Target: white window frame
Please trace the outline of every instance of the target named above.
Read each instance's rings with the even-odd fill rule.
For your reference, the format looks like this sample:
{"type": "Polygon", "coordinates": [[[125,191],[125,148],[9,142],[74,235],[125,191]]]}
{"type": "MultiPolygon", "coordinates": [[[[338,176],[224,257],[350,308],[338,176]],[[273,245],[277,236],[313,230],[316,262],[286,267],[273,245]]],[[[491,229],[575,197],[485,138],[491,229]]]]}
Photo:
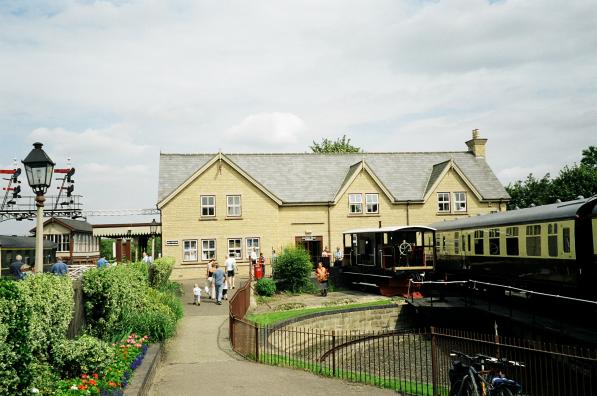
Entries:
{"type": "Polygon", "coordinates": [[[366,213],[369,214],[375,214],[379,213],[379,194],[375,193],[366,193],[365,195],[366,209],[366,213]],[[373,207],[375,207],[375,210],[373,210],[373,207]],[[371,211],[370,209],[371,206],[371,211]]]}
{"type": "Polygon", "coordinates": [[[259,256],[260,250],[260,238],[258,237],[247,237],[246,239],[245,237],[246,254],[246,258],[249,259],[252,251],[252,248],[255,247],[257,256],[259,256]],[[256,246],[255,242],[257,242],[256,246]]]}
{"type": "Polygon", "coordinates": [[[202,195],[200,196],[201,204],[201,217],[215,217],[216,213],[216,200],[215,195],[202,195]],[[213,203],[209,203],[209,198],[211,198],[213,203]],[[213,214],[209,214],[211,208],[212,212],[213,210],[213,214]],[[207,214],[203,212],[207,210],[207,214]],[[204,202],[204,197],[206,200],[206,202],[204,202]]]}
{"type": "Polygon", "coordinates": [[[450,193],[448,192],[438,192],[437,194],[438,208],[438,213],[450,213],[450,193]]]}
{"type": "Polygon", "coordinates": [[[190,239],[188,240],[183,240],[182,246],[183,250],[183,262],[194,262],[198,261],[198,241],[195,239],[190,239]]]}
{"type": "Polygon", "coordinates": [[[454,212],[466,212],[467,210],[467,197],[466,192],[455,192],[453,193],[454,205],[454,212]]]}
{"type": "Polygon", "coordinates": [[[362,194],[358,193],[360,194],[350,194],[348,195],[349,203],[349,214],[361,214],[363,213],[363,209],[362,194]]]}
{"type": "Polygon", "coordinates": [[[237,259],[241,259],[242,257],[242,238],[228,238],[227,241],[227,257],[230,257],[230,253],[234,253],[234,257],[237,259]],[[233,242],[234,241],[238,241],[238,249],[235,245],[231,249],[231,242],[233,242]]]}
{"type": "Polygon", "coordinates": [[[212,259],[216,259],[216,239],[203,239],[201,240],[202,244],[202,259],[203,261],[207,261],[212,259]],[[211,244],[209,243],[213,243],[213,247],[209,245],[211,244]],[[205,244],[205,243],[207,242],[207,248],[205,244]]]}
{"type": "Polygon", "coordinates": [[[241,217],[242,215],[242,204],[241,195],[227,195],[227,217],[241,217]],[[238,198],[238,203],[234,202],[234,198],[238,198]],[[238,213],[233,213],[237,210],[234,209],[238,209],[238,213]],[[233,199],[232,203],[231,199],[233,199]]]}

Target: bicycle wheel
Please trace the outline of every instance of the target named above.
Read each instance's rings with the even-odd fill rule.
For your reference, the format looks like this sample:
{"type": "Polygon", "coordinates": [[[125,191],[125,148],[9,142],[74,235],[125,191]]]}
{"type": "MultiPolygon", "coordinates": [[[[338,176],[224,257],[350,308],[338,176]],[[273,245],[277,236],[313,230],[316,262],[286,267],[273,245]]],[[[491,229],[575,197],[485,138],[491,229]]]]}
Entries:
{"type": "Polygon", "coordinates": [[[471,378],[467,375],[463,380],[461,384],[460,389],[458,393],[458,396],[479,396],[477,389],[471,378]]]}
{"type": "Polygon", "coordinates": [[[510,389],[504,387],[504,388],[495,389],[491,394],[493,396],[513,396],[513,394],[510,390],[510,389]]]}

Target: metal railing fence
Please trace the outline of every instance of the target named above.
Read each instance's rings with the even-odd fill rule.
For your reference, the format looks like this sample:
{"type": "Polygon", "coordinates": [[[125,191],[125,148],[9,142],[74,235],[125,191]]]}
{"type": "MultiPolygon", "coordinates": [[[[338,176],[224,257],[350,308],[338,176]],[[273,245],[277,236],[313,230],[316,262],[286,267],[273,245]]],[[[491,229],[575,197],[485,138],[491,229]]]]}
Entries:
{"type": "MultiPolygon", "coordinates": [[[[454,357],[450,356],[451,351],[459,351],[469,355],[482,354],[517,362],[504,369],[504,375],[522,384],[522,395],[594,395],[597,387],[597,351],[592,349],[561,345],[454,330],[434,328],[409,331],[397,330],[371,332],[357,331],[328,331],[301,327],[296,323],[283,326],[258,326],[231,312],[230,323],[230,338],[234,350],[246,358],[267,364],[299,368],[319,374],[391,389],[406,395],[448,395],[450,387],[450,371],[454,357]]],[[[231,301],[231,305],[242,305],[236,313],[243,312],[244,296],[231,301]]],[[[248,286],[244,292],[251,293],[248,286]]]]}

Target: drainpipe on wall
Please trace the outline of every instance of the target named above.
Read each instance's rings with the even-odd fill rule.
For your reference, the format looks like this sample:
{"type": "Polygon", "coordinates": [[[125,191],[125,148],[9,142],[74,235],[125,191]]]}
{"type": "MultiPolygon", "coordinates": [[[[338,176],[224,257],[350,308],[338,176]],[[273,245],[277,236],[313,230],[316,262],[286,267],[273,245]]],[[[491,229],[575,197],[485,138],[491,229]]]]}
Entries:
{"type": "Polygon", "coordinates": [[[409,218],[409,208],[410,200],[407,200],[406,207],[406,224],[407,226],[410,225],[409,218]]]}
{"type": "Polygon", "coordinates": [[[327,213],[327,217],[328,217],[327,221],[328,225],[328,245],[330,249],[334,249],[331,246],[331,229],[330,218],[331,218],[330,214],[331,202],[328,202],[327,213]]]}

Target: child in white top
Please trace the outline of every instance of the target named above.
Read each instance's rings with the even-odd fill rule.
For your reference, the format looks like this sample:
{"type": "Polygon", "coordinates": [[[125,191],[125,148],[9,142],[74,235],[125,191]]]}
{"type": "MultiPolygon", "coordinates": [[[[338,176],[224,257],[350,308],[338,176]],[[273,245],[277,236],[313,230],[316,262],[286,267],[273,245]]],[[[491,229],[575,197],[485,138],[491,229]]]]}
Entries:
{"type": "Polygon", "coordinates": [[[193,304],[196,305],[200,305],[200,301],[201,289],[198,285],[199,284],[194,284],[193,293],[194,297],[194,301],[193,304]]]}
{"type": "Polygon", "coordinates": [[[228,285],[227,282],[224,282],[222,292],[222,297],[226,300],[228,300],[228,296],[227,293],[228,289],[228,285]]]}

